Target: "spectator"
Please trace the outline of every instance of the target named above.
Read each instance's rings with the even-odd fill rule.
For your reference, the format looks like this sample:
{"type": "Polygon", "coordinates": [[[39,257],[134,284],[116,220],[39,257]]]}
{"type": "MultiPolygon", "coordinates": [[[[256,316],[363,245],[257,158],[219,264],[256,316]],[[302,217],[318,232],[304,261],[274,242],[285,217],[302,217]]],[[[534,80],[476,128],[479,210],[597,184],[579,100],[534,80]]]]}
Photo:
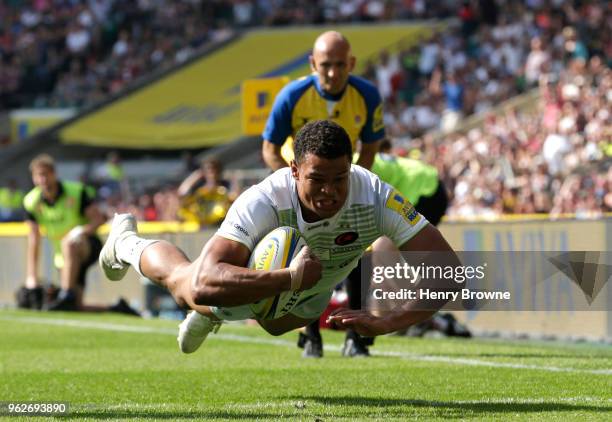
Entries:
{"type": "Polygon", "coordinates": [[[443,83],[440,69],[437,69],[432,76],[430,91],[433,95],[444,95],[446,107],[443,114],[441,122],[441,128],[443,132],[449,132],[454,130],[460,122],[463,115],[465,87],[454,72],[450,72],[446,74],[446,78],[443,83]]]}
{"type": "Polygon", "coordinates": [[[426,156],[435,156],[437,162],[442,162],[441,175],[453,188],[454,200],[448,214],[457,217],[492,216],[504,213],[551,213],[554,217],[574,212],[577,218],[596,218],[611,209],[609,201],[610,157],[604,132],[612,127],[612,121],[607,105],[608,87],[612,85],[612,72],[609,68],[601,69],[596,59],[587,67],[575,63],[585,63],[580,57],[568,63],[567,69],[558,76],[559,82],[541,84],[542,104],[540,110],[550,110],[545,112],[513,111],[494,119],[487,119],[483,130],[468,132],[467,136],[455,135],[450,139],[451,148],[442,148],[443,145],[429,144],[423,147],[436,149],[435,155],[426,151],[426,156]],[[588,68],[597,69],[598,75],[590,73],[588,68]]]}
{"type": "Polygon", "coordinates": [[[177,191],[181,201],[180,209],[178,214],[181,219],[199,223],[202,227],[216,225],[222,222],[231,204],[237,195],[235,191],[231,190],[229,182],[222,180],[222,165],[217,159],[210,159],[202,161],[201,168],[196,170],[192,173],[182,182],[177,191]]]}
{"type": "Polygon", "coordinates": [[[536,37],[531,40],[531,50],[527,57],[525,65],[525,75],[528,83],[533,86],[538,82],[545,65],[550,59],[548,52],[544,50],[542,40],[538,37],[536,37]]]}
{"type": "Polygon", "coordinates": [[[116,150],[108,154],[105,163],[97,169],[95,176],[96,180],[100,186],[100,196],[105,197],[122,194],[122,186],[125,176],[120,157],[116,150]]]}
{"type": "Polygon", "coordinates": [[[379,63],[376,67],[376,79],[380,94],[384,101],[390,101],[394,96],[394,91],[392,83],[393,76],[398,72],[399,68],[396,56],[390,57],[388,51],[384,50],[380,53],[379,63]]]}
{"type": "Polygon", "coordinates": [[[22,210],[22,204],[24,196],[24,192],[17,187],[17,183],[14,179],[10,179],[5,187],[0,187],[0,222],[22,221],[24,217],[22,210]]]}

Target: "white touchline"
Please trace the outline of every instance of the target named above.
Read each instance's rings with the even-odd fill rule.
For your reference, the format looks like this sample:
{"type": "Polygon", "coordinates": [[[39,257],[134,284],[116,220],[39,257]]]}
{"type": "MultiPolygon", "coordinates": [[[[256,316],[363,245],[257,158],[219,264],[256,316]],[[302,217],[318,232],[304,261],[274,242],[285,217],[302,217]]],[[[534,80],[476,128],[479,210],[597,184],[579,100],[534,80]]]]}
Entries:
{"type": "MultiPolygon", "coordinates": [[[[456,358],[451,356],[435,355],[427,355],[401,352],[373,350],[372,355],[395,357],[413,360],[445,363],[457,365],[480,366],[503,368],[538,370],[553,372],[586,373],[600,375],[612,375],[612,369],[581,369],[573,368],[497,362],[475,359],[456,358]]],[[[120,332],[145,333],[177,335],[177,329],[146,327],[113,323],[104,323],[78,320],[35,317],[0,316],[0,320],[7,320],[19,322],[61,326],[66,327],[102,330],[120,332]]],[[[278,339],[267,339],[231,334],[220,334],[211,337],[208,341],[221,340],[257,344],[264,344],[287,347],[295,347],[295,342],[278,339]]],[[[325,345],[324,349],[330,351],[341,351],[341,345],[325,345]]]]}

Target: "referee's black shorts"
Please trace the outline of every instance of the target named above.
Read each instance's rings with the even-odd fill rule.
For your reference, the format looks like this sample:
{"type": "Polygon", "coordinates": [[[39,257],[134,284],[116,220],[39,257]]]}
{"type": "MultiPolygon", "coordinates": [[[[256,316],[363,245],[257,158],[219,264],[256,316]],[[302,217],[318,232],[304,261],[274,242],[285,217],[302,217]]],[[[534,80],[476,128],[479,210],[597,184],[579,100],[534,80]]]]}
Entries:
{"type": "Polygon", "coordinates": [[[444,183],[440,180],[439,180],[437,189],[430,197],[420,197],[418,202],[415,206],[416,210],[426,218],[432,225],[437,226],[447,210],[449,202],[444,183]]]}

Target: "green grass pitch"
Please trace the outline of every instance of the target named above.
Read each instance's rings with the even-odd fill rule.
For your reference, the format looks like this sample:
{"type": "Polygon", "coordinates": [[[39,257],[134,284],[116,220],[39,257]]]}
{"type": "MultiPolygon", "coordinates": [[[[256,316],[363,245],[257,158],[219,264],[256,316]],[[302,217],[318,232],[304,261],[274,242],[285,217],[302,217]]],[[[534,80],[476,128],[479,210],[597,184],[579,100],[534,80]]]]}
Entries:
{"type": "MultiPolygon", "coordinates": [[[[225,325],[193,355],[181,355],[176,344],[177,321],[141,320],[119,316],[1,311],[0,316],[0,401],[65,401],[70,403],[70,415],[56,419],[93,420],[279,420],[425,420],[462,419],[485,420],[612,420],[612,347],[603,345],[490,340],[379,338],[373,350],[378,354],[369,359],[346,359],[339,356],[342,333],[323,332],[327,347],[322,360],[304,360],[295,346],[295,332],[275,339],[259,328],[242,325],[225,325]]],[[[2,420],[14,421],[28,418],[0,416],[2,420]]]]}

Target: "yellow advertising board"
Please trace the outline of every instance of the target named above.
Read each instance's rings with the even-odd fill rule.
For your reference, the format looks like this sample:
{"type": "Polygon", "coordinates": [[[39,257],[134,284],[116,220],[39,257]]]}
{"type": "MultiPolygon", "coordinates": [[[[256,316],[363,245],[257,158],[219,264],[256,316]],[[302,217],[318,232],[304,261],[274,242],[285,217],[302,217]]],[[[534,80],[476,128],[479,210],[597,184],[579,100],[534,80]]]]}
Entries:
{"type": "Polygon", "coordinates": [[[12,111],[9,116],[11,131],[11,142],[21,141],[34,135],[41,130],[52,126],[62,121],[75,115],[75,109],[23,109],[12,111]]]}
{"type": "Polygon", "coordinates": [[[241,84],[246,80],[286,75],[293,79],[310,73],[308,58],[316,36],[328,28],[342,31],[351,42],[353,54],[358,58],[356,73],[360,72],[367,60],[376,58],[380,51],[387,49],[393,50],[414,44],[433,30],[433,25],[398,25],[344,26],[313,28],[256,30],[246,33],[238,39],[174,71],[153,83],[142,88],[87,115],[64,128],[58,135],[64,144],[82,144],[96,146],[143,149],[168,149],[191,148],[219,145],[242,136],[241,117],[241,84]]]}
{"type": "Polygon", "coordinates": [[[263,131],[269,114],[277,94],[291,79],[286,76],[281,77],[246,80],[242,84],[242,126],[243,134],[251,136],[260,135],[263,131]]]}
{"type": "MultiPolygon", "coordinates": [[[[561,221],[524,221],[510,222],[441,224],[441,231],[455,249],[460,251],[475,250],[497,252],[522,251],[612,251],[612,218],[605,218],[594,221],[565,220],[561,221]]],[[[599,292],[598,300],[605,300],[608,306],[605,311],[583,311],[584,307],[564,305],[564,310],[548,309],[547,300],[554,304],[564,299],[563,284],[538,293],[532,308],[537,307],[538,311],[473,311],[453,312],[457,317],[477,333],[497,333],[528,334],[536,336],[580,337],[590,339],[612,338],[612,289],[599,292]]],[[[25,259],[27,227],[24,223],[0,223],[0,247],[5,253],[0,256],[0,303],[13,302],[14,292],[20,281],[25,279],[25,259]],[[24,265],[13,265],[21,261],[24,265]]],[[[208,239],[213,235],[214,231],[198,231],[197,225],[175,222],[139,223],[140,232],[153,235],[157,238],[167,238],[178,245],[189,256],[197,256],[208,239]]],[[[137,272],[128,272],[127,283],[92,283],[92,289],[88,289],[88,300],[95,301],[116,297],[120,288],[131,286],[129,291],[121,291],[126,297],[138,300],[142,297],[137,272]]],[[[51,252],[46,241],[42,251],[40,274],[49,279],[57,275],[53,268],[51,252]]],[[[100,269],[96,267],[87,275],[95,280],[102,279],[100,269]]],[[[106,225],[99,231],[105,235],[109,230],[106,225]]],[[[518,266],[518,278],[523,268],[518,266]]],[[[507,281],[511,283],[510,275],[507,281]]]]}
{"type": "MultiPolygon", "coordinates": [[[[612,251],[612,219],[608,218],[603,220],[587,221],[582,220],[546,221],[539,220],[489,223],[454,223],[441,225],[441,231],[454,249],[461,251],[488,251],[500,253],[514,251],[612,251]]],[[[541,310],[525,311],[477,311],[457,312],[456,316],[476,332],[485,333],[514,334],[519,333],[537,336],[557,336],[561,338],[576,338],[599,339],[612,336],[612,313],[609,308],[605,311],[583,311],[584,307],[577,303],[569,304],[562,301],[566,298],[566,285],[559,283],[529,299],[533,301],[533,307],[541,310]],[[564,310],[553,310],[551,304],[564,303],[564,310]]],[[[521,278],[521,271],[531,271],[532,267],[528,265],[508,267],[508,287],[512,284],[510,273],[512,268],[519,272],[512,275],[521,278]]],[[[600,293],[599,301],[607,302],[607,307],[611,306],[609,288],[600,293]]]]}

